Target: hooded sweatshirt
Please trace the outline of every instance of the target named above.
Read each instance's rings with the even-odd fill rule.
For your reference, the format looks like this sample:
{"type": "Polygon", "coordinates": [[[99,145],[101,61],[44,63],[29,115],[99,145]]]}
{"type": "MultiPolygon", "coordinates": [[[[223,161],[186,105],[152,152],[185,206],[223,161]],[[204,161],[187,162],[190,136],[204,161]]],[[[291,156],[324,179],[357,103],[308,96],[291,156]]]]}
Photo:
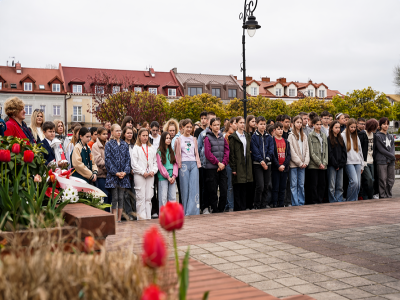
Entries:
{"type": "Polygon", "coordinates": [[[389,134],[385,134],[379,131],[378,131],[375,136],[376,136],[375,143],[376,141],[375,150],[375,155],[374,159],[378,165],[394,165],[395,161],[395,150],[394,139],[393,135],[389,134]]]}

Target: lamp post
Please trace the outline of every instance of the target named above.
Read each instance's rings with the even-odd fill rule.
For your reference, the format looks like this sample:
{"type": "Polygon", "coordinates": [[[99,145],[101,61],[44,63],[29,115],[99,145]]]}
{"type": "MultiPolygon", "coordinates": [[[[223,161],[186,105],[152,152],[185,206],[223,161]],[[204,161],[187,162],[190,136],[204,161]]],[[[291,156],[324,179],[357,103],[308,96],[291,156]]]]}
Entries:
{"type": "Polygon", "coordinates": [[[244,117],[246,122],[247,114],[247,106],[246,83],[246,70],[245,47],[245,32],[246,28],[250,37],[253,37],[255,34],[257,29],[261,28],[261,27],[256,20],[256,18],[253,14],[257,6],[258,0],[253,1],[253,0],[249,1],[245,0],[244,7],[244,12],[239,14],[239,20],[243,20],[243,24],[242,28],[243,28],[242,42],[243,54],[242,52],[243,60],[242,64],[243,78],[243,95],[244,113],[244,117]]]}

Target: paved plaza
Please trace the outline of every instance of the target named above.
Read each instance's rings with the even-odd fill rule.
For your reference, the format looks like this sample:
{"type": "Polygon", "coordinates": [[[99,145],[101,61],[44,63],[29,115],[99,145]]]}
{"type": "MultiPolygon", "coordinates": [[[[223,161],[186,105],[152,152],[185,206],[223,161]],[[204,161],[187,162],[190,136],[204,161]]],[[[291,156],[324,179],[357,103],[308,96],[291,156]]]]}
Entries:
{"type": "MultiPolygon", "coordinates": [[[[198,261],[278,298],[301,294],[306,294],[318,300],[343,299],[400,299],[400,197],[389,200],[372,200],[349,203],[327,204],[205,215],[186,217],[184,229],[178,232],[178,245],[182,255],[189,244],[191,257],[198,261]]],[[[140,252],[141,233],[151,225],[158,224],[158,219],[144,222],[126,222],[117,226],[117,235],[107,237],[107,248],[111,250],[121,247],[133,247],[133,251],[140,252]]],[[[171,235],[166,235],[171,246],[171,235]]]]}

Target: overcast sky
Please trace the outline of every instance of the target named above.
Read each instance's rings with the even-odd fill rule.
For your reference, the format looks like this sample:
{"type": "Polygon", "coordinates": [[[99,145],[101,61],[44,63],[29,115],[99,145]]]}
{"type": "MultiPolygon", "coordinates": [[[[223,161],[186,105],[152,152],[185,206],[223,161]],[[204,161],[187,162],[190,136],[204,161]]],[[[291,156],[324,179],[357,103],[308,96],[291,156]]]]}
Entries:
{"type": "MultiPolygon", "coordinates": [[[[44,67],[49,64],[69,66],[145,70],[150,65],[157,71],[167,71],[176,66],[180,72],[211,74],[233,74],[241,78],[240,66],[241,60],[241,22],[238,17],[243,8],[244,0],[142,0],[70,0],[66,1],[52,0],[0,0],[0,65],[5,65],[12,55],[26,67],[44,67]]],[[[393,67],[400,62],[400,0],[297,0],[275,1],[260,0],[254,14],[262,27],[252,39],[246,35],[247,74],[254,77],[269,76],[273,80],[280,77],[286,77],[288,81],[306,81],[323,82],[331,89],[336,89],[344,93],[369,86],[388,94],[396,92],[393,83],[393,67]]]]}

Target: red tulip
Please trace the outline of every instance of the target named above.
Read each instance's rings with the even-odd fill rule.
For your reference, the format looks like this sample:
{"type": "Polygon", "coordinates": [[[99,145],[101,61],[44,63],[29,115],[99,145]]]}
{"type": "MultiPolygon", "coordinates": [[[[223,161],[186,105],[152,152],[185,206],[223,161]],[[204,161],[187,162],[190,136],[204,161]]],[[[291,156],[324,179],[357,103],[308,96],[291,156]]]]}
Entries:
{"type": "Polygon", "coordinates": [[[13,144],[11,151],[16,154],[19,154],[21,150],[21,148],[19,144],[15,143],[16,144],[13,144]]]}
{"type": "Polygon", "coordinates": [[[85,237],[84,243],[86,252],[92,252],[94,249],[95,241],[93,237],[91,236],[87,236],[89,237],[85,237]]]}
{"type": "Polygon", "coordinates": [[[184,221],[184,212],[183,207],[180,203],[176,202],[168,201],[166,205],[161,207],[159,220],[161,227],[168,231],[172,231],[174,230],[181,229],[183,225],[184,221]]]}
{"type": "Polygon", "coordinates": [[[29,150],[25,150],[24,153],[24,157],[23,159],[25,163],[32,163],[34,158],[34,154],[33,151],[29,150]]]}
{"type": "MultiPolygon", "coordinates": [[[[52,188],[50,187],[48,187],[45,193],[45,195],[50,198],[51,198],[52,194],[52,188]]],[[[59,194],[59,190],[55,189],[54,192],[54,197],[55,197],[59,194]]]]}
{"type": "Polygon", "coordinates": [[[164,265],[167,257],[167,250],[165,244],[164,238],[159,231],[155,225],[148,230],[144,233],[143,252],[142,257],[145,265],[152,268],[160,267],[164,265]]]}
{"type": "Polygon", "coordinates": [[[11,159],[10,152],[9,150],[0,150],[0,162],[10,162],[11,159]]]}
{"type": "Polygon", "coordinates": [[[141,299],[142,300],[161,300],[166,299],[166,294],[162,291],[161,291],[157,285],[153,284],[149,286],[143,291],[143,293],[141,299]]]}

